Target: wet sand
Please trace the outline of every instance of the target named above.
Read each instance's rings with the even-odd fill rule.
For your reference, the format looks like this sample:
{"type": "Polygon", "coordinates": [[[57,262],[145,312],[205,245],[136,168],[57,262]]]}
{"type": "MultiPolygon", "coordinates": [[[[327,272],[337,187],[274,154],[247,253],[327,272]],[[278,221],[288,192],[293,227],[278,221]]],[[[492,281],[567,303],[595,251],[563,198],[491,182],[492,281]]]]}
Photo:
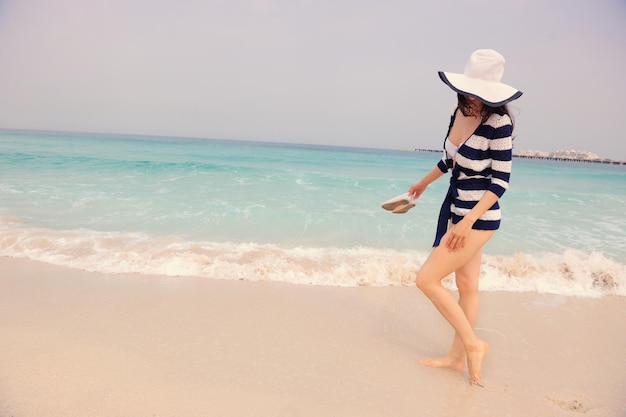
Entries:
{"type": "Polygon", "coordinates": [[[30,417],[79,416],[239,416],[484,416],[587,416],[626,416],[626,372],[624,367],[626,298],[613,296],[597,299],[505,292],[483,293],[477,334],[492,346],[482,367],[482,387],[471,385],[466,372],[428,368],[417,363],[421,357],[445,354],[453,335],[450,329],[425,297],[414,287],[318,287],[273,283],[91,273],[23,260],[0,257],[0,416],[30,417]]]}

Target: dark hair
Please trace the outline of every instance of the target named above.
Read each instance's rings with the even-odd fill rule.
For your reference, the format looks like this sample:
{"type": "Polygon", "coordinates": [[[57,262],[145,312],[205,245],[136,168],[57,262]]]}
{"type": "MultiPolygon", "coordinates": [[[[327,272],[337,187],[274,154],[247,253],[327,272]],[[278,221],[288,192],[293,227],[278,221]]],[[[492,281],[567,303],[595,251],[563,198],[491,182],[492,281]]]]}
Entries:
{"type": "MultiPolygon", "coordinates": [[[[483,103],[482,109],[480,113],[481,123],[484,123],[491,115],[495,113],[508,115],[511,120],[512,127],[514,127],[514,123],[513,118],[506,104],[496,107],[492,107],[488,105],[483,103]]],[[[460,110],[464,116],[468,116],[473,115],[473,109],[471,105],[466,96],[459,93],[457,93],[458,101],[458,106],[460,110]]]]}

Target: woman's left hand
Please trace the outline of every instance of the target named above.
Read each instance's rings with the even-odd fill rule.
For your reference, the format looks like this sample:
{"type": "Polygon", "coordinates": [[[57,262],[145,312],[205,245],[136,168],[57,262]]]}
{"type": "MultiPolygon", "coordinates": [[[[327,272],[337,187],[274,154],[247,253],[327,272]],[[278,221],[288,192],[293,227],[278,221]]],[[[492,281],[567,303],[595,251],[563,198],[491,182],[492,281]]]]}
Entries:
{"type": "Polygon", "coordinates": [[[456,224],[452,224],[442,239],[445,246],[450,252],[453,252],[461,249],[465,246],[465,242],[467,237],[471,231],[474,222],[467,218],[464,218],[456,224]]]}

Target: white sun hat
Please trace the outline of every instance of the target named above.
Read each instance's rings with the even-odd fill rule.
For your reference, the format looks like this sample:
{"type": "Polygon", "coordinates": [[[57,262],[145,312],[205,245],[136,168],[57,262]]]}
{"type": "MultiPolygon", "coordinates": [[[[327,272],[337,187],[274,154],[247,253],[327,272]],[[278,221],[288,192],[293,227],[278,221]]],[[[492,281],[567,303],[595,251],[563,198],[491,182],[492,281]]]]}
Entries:
{"type": "Polygon", "coordinates": [[[504,71],[505,58],[493,49],[481,49],[473,52],[470,57],[465,67],[463,74],[438,71],[440,79],[453,90],[461,94],[476,98],[485,104],[492,107],[498,107],[507,103],[520,97],[523,93],[515,88],[501,82],[504,71]]]}

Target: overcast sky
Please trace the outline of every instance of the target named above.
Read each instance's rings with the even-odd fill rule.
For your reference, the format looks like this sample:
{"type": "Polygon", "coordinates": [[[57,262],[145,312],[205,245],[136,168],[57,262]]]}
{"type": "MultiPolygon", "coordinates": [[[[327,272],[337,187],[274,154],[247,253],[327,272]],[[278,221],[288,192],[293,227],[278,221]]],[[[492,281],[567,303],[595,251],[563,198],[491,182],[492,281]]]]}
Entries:
{"type": "Polygon", "coordinates": [[[453,0],[423,1],[401,0],[0,0],[0,128],[11,128],[108,132],[305,143],[403,149],[440,147],[456,97],[437,77],[437,70],[461,72],[472,50],[493,47],[507,59],[503,81],[525,92],[511,107],[516,118],[516,150],[586,150],[611,159],[626,159],[626,0],[519,0],[515,1],[453,0]]]}

